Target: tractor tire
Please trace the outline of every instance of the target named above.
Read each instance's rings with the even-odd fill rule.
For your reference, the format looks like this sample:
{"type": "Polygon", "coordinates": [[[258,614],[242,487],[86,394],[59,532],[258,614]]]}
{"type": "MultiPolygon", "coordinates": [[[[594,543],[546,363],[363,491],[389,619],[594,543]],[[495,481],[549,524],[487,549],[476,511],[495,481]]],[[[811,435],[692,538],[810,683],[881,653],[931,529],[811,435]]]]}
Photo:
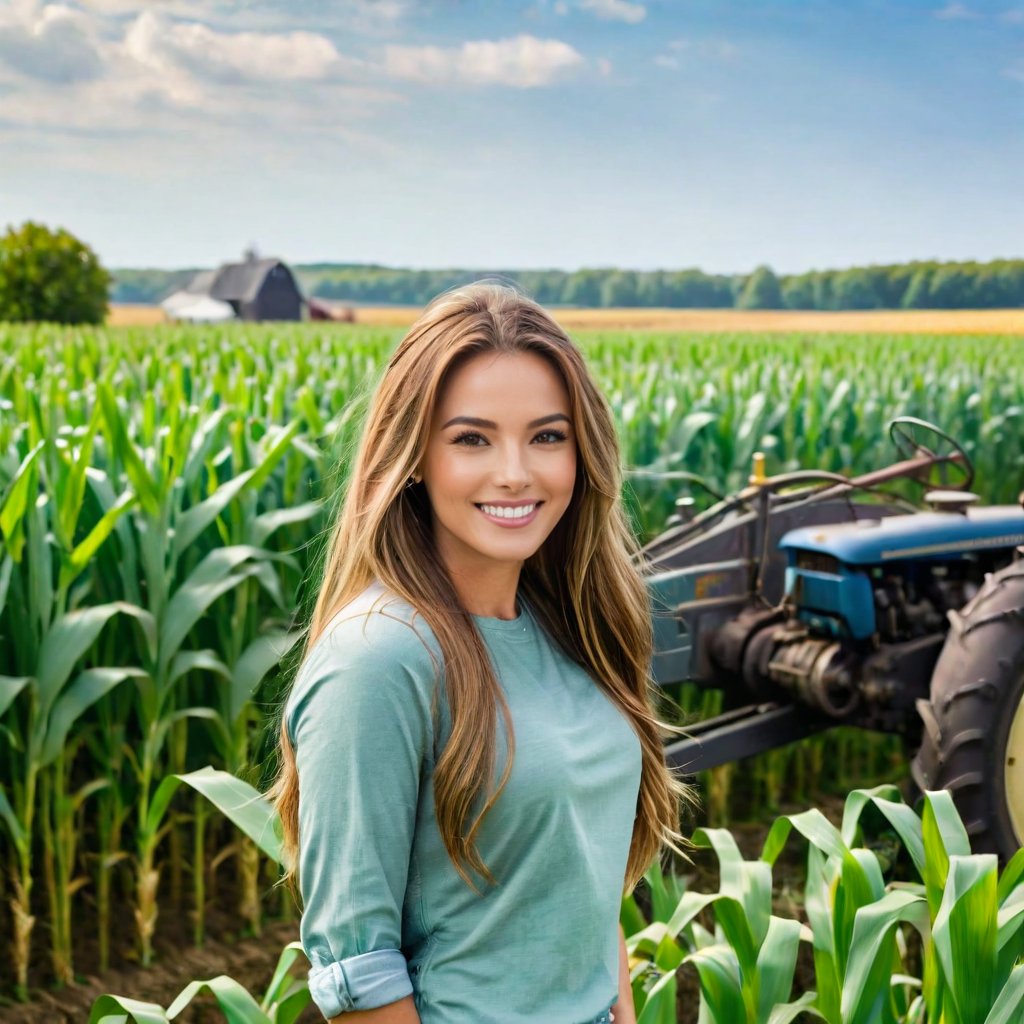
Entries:
{"type": "Polygon", "coordinates": [[[921,791],[943,789],[950,791],[976,852],[996,852],[1005,862],[1024,844],[1024,561],[1017,561],[988,576],[980,591],[958,612],[949,612],[951,627],[931,678],[930,700],[918,700],[917,706],[923,725],[921,746],[912,764],[913,781],[921,791]]]}

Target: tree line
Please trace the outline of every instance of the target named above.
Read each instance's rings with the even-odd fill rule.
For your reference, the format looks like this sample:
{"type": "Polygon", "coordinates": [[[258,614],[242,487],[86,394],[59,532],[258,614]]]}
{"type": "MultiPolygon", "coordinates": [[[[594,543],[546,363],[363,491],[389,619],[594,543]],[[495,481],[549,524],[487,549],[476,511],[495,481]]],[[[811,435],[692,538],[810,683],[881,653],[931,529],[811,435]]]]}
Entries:
{"type": "MultiPolygon", "coordinates": [[[[776,274],[769,266],[760,266],[748,274],[709,274],[697,269],[638,271],[615,268],[586,268],[573,271],[553,270],[418,270],[354,264],[302,264],[292,267],[306,296],[365,304],[423,305],[442,290],[481,278],[495,277],[514,282],[540,303],[554,306],[854,310],[917,308],[1010,308],[1024,306],[1024,260],[996,260],[984,263],[924,261],[807,272],[793,275],[776,274]]],[[[115,270],[111,298],[112,302],[155,303],[187,284],[196,271],[134,270],[115,270]]]]}

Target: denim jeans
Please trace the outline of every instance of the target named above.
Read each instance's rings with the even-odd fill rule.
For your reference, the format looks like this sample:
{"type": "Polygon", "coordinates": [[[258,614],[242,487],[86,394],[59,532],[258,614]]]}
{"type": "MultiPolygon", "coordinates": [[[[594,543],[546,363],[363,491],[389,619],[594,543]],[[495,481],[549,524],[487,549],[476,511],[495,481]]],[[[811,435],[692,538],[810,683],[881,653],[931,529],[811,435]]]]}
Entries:
{"type": "Polygon", "coordinates": [[[586,1024],[611,1024],[612,1020],[610,1008],[604,1011],[596,1017],[584,1023],[586,1024]]]}

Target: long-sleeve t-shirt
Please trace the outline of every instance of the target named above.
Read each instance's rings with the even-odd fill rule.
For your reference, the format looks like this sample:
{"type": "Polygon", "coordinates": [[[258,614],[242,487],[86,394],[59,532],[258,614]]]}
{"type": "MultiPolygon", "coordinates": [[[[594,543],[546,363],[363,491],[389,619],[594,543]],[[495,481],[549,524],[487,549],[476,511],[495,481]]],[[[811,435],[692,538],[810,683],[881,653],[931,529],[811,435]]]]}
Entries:
{"type": "MultiPolygon", "coordinates": [[[[309,984],[313,1000],[327,1019],[349,1010],[373,1009],[412,994],[423,1024],[582,1024],[601,1015],[618,998],[618,918],[640,780],[641,744],[627,719],[586,670],[567,657],[539,624],[521,594],[517,619],[474,616],[509,706],[515,738],[513,766],[507,784],[477,833],[479,853],[497,880],[493,886],[471,871],[478,895],[458,875],[442,842],[435,817],[433,775],[451,727],[440,647],[425,621],[412,607],[375,583],[333,618],[311,647],[285,703],[285,721],[295,752],[299,783],[299,885],[304,905],[299,934],[310,963],[309,984]],[[435,691],[440,704],[436,727],[431,709],[435,691]]],[[[495,783],[505,767],[507,748],[503,717],[497,712],[495,783]]]]}

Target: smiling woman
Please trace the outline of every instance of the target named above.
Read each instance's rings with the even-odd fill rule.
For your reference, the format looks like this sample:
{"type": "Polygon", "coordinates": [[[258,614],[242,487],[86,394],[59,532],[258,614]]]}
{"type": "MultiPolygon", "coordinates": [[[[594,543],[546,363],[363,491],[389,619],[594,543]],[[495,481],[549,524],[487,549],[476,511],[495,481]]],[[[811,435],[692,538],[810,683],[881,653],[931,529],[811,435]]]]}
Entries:
{"type": "Polygon", "coordinates": [[[423,482],[433,515],[435,543],[463,605],[473,613],[507,619],[515,618],[515,596],[522,563],[534,554],[567,510],[576,482],[576,447],[571,427],[569,395],[558,373],[546,359],[530,351],[501,354],[482,353],[471,357],[452,369],[435,410],[422,463],[423,482]],[[499,421],[471,414],[483,410],[499,417],[499,421]]]}
{"type": "Polygon", "coordinates": [[[631,560],[634,543],[621,506],[619,449],[608,407],[575,346],[544,310],[509,288],[479,285],[444,294],[430,305],[398,346],[378,384],[331,541],[303,660],[282,711],[282,771],[273,791],[304,906],[300,935],[311,963],[310,990],[324,1015],[395,1024],[584,1024],[635,1021],[618,913],[623,892],[631,890],[664,844],[678,849],[680,799],[689,793],[665,770],[658,722],[650,706],[651,629],[646,589],[631,560]]]}

